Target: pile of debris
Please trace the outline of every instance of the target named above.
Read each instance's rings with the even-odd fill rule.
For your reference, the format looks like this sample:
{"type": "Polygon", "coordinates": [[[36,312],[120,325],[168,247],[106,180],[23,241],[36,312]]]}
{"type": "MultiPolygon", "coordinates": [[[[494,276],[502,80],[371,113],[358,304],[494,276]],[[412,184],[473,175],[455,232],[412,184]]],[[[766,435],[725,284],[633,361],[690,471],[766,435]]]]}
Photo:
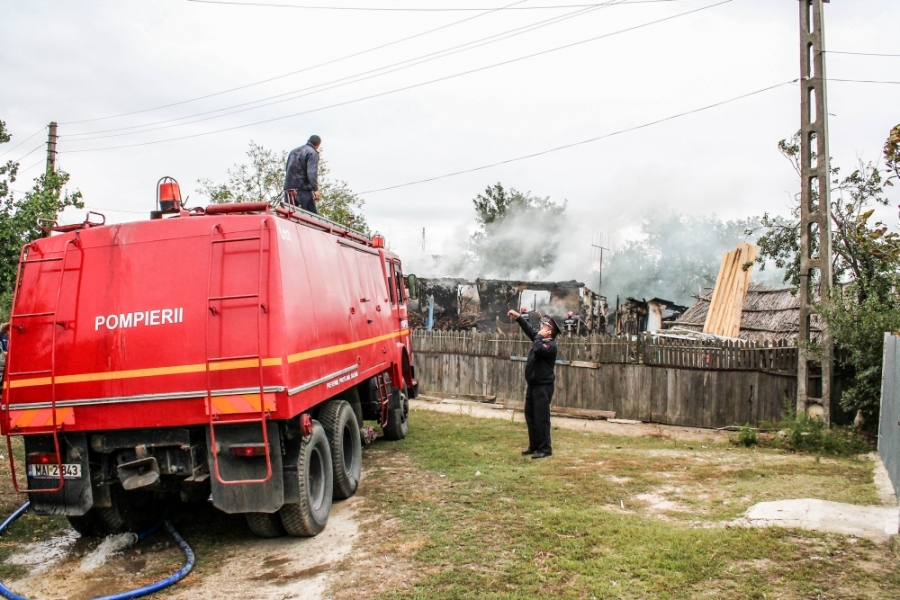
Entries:
{"type": "MultiPolygon", "coordinates": [[[[774,288],[760,284],[751,283],[742,303],[739,330],[734,337],[742,340],[758,342],[796,340],[799,334],[799,299],[796,288],[774,288]]],[[[713,290],[704,295],[665,331],[675,335],[702,334],[707,322],[713,295],[713,290]]],[[[811,337],[813,342],[817,341],[821,331],[821,321],[819,315],[811,316],[811,337]]]]}
{"type": "Polygon", "coordinates": [[[410,327],[427,327],[429,312],[433,320],[431,328],[438,330],[472,330],[508,333],[518,332],[518,325],[507,316],[510,310],[520,311],[523,306],[533,315],[548,313],[562,323],[570,311],[580,320],[579,332],[583,335],[605,332],[609,312],[605,297],[599,295],[578,281],[556,282],[533,282],[477,279],[473,281],[456,278],[415,278],[417,294],[409,299],[410,327]]]}

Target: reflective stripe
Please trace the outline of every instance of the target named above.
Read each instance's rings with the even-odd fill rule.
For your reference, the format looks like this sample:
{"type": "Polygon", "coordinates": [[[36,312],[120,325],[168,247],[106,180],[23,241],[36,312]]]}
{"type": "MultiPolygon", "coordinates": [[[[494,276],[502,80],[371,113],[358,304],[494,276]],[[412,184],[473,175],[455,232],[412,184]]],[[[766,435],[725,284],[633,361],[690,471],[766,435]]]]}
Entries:
{"type": "Polygon", "coordinates": [[[358,369],[359,365],[355,364],[341,370],[312,381],[290,389],[288,393],[289,396],[322,384],[328,381],[347,373],[358,369]]]}
{"type": "MultiPolygon", "coordinates": [[[[68,407],[141,402],[184,399],[197,398],[205,398],[208,393],[204,390],[184,392],[136,395],[89,399],[69,400],[63,400],[56,403],[57,408],[68,407]]],[[[259,387],[218,390],[212,392],[214,396],[224,396],[250,394],[258,395],[259,387]]],[[[14,411],[16,410],[49,408],[53,405],[49,402],[38,402],[36,403],[22,403],[12,404],[9,408],[14,411]]],[[[267,386],[263,391],[267,394],[272,393],[280,393],[285,391],[284,386],[267,386]]]]}
{"type": "MultiPolygon", "coordinates": [[[[246,394],[216,395],[212,397],[212,408],[214,414],[226,414],[257,413],[261,413],[260,400],[260,396],[257,392],[256,394],[246,394]]],[[[267,393],[264,395],[265,409],[268,413],[276,411],[276,400],[274,394],[267,393]]]]}
{"type": "MultiPolygon", "coordinates": [[[[10,411],[9,420],[11,430],[28,428],[29,427],[47,427],[53,425],[53,412],[51,408],[30,408],[26,410],[14,410],[10,411]]],[[[71,408],[57,408],[56,413],[56,421],[57,425],[67,424],[72,426],[75,422],[74,417],[74,410],[71,408]]]]}

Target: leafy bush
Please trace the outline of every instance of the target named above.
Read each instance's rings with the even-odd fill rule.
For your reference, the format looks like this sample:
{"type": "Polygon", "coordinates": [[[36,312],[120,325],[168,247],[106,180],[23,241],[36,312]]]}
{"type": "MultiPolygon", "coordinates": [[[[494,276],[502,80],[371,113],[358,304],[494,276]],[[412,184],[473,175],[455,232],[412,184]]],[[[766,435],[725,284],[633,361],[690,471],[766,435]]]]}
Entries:
{"type": "Polygon", "coordinates": [[[759,442],[757,431],[748,424],[745,424],[738,432],[736,439],[737,444],[747,447],[756,446],[759,442]]]}
{"type": "Polygon", "coordinates": [[[803,452],[817,454],[850,456],[869,452],[873,449],[873,445],[868,439],[852,428],[834,427],[830,429],[826,428],[822,420],[816,417],[812,417],[804,413],[798,413],[792,408],[788,408],[786,417],[777,425],[780,432],[765,444],[797,452],[803,452]]]}

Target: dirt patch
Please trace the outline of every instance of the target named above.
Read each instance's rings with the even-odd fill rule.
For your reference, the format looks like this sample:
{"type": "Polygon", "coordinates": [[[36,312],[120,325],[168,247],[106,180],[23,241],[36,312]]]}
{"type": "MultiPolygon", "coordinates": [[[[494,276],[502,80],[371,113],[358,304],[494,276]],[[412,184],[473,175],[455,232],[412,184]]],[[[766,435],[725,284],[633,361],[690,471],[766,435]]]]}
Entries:
{"type": "Polygon", "coordinates": [[[358,496],[334,505],[326,529],[316,537],[303,539],[286,537],[274,539],[247,538],[230,543],[220,567],[200,580],[188,582],[173,589],[172,598],[181,599],[212,598],[251,598],[261,600],[315,599],[323,598],[335,569],[351,552],[359,534],[358,508],[364,500],[358,496]]]}

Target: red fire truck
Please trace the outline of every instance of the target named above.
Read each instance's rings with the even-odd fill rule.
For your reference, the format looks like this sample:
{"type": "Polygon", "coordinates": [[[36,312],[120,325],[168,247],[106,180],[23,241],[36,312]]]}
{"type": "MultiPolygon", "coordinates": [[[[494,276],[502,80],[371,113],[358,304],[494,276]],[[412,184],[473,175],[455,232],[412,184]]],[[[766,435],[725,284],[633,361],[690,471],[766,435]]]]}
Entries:
{"type": "Polygon", "coordinates": [[[161,182],[162,201],[150,220],[110,226],[90,214],[86,222],[72,227],[46,223],[47,236],[22,248],[11,319],[10,350],[3,383],[0,423],[13,460],[12,436],[24,437],[25,465],[12,464],[15,488],[28,494],[36,514],[66,516],[77,531],[94,536],[142,527],[156,518],[172,498],[207,500],[226,513],[243,513],[253,533],[262,536],[314,536],[325,527],[333,500],[353,496],[360,478],[362,446],[376,437],[373,427],[362,427],[364,419],[377,421],[387,439],[402,439],[408,431],[408,399],[417,393],[401,263],[377,235],[371,238],[290,206],[272,209],[265,203],[212,205],[204,209],[183,209],[174,182],[161,182]]]}

